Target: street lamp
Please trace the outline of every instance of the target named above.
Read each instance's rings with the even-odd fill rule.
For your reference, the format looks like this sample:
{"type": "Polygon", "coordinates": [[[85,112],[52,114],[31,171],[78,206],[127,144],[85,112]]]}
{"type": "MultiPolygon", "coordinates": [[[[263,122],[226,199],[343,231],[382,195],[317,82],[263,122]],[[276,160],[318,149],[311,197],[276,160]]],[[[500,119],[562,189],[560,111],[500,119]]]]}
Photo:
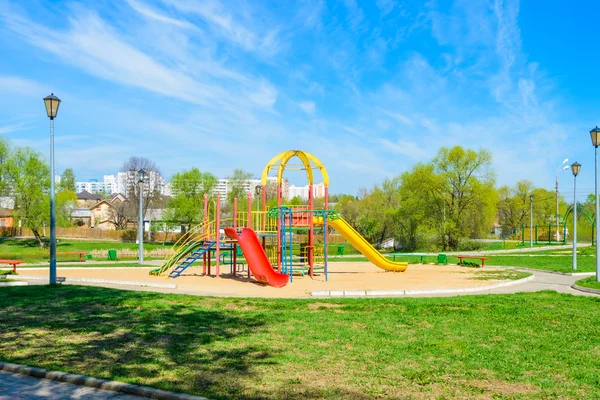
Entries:
{"type": "Polygon", "coordinates": [[[54,177],[55,173],[54,160],[54,119],[56,118],[61,100],[52,93],[43,99],[45,104],[47,115],[50,119],[50,270],[49,281],[50,285],[54,285],[57,283],[56,274],[56,223],[55,200],[55,181],[54,177]]]}
{"type": "Polygon", "coordinates": [[[576,162],[571,165],[571,169],[574,177],[574,198],[573,219],[574,223],[573,228],[573,256],[572,269],[577,271],[577,260],[576,256],[577,252],[577,213],[576,190],[576,178],[579,173],[582,165],[576,162]]]}
{"type": "Polygon", "coordinates": [[[556,240],[559,241],[560,239],[560,227],[559,206],[559,202],[558,198],[559,194],[558,185],[558,173],[569,168],[569,166],[564,164],[568,162],[568,158],[566,158],[562,163],[560,167],[557,169],[556,174],[556,225],[557,223],[556,232],[556,240]]]}
{"type": "Polygon", "coordinates": [[[143,264],[144,260],[143,235],[143,230],[144,226],[143,221],[143,185],[146,172],[141,168],[138,172],[139,196],[139,222],[138,227],[139,245],[138,252],[139,264],[143,264]]]}
{"type": "Polygon", "coordinates": [[[595,205],[596,213],[595,211],[596,219],[595,225],[596,227],[596,281],[600,281],[600,247],[598,243],[598,239],[600,238],[600,232],[598,228],[600,227],[600,205],[598,197],[598,147],[600,144],[600,128],[596,127],[590,131],[591,140],[595,148],[595,205]]]}
{"type": "Polygon", "coordinates": [[[257,211],[260,211],[260,196],[262,191],[262,187],[261,185],[257,185],[256,187],[255,185],[255,192],[257,200],[257,211]]]}
{"type": "Polygon", "coordinates": [[[531,194],[530,197],[530,247],[533,247],[533,206],[534,194],[531,194]]]}

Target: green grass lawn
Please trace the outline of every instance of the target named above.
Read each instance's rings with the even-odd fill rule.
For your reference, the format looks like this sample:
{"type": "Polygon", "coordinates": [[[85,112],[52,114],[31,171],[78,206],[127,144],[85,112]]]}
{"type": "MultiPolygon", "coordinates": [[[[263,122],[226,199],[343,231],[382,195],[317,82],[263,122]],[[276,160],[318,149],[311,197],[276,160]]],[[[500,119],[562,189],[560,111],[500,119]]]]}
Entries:
{"type": "Polygon", "coordinates": [[[213,298],[69,286],[55,287],[11,287],[0,290],[0,360],[206,396],[215,399],[284,399],[462,398],[598,398],[600,391],[598,376],[600,347],[600,299],[550,292],[423,299],[352,299],[316,300],[213,298]]]}
{"type": "Polygon", "coordinates": [[[584,279],[579,280],[574,283],[580,286],[588,288],[600,290],[600,282],[596,281],[596,277],[595,276],[591,276],[584,279]]]}
{"type": "MultiPolygon", "coordinates": [[[[508,255],[497,255],[481,256],[492,258],[484,263],[487,266],[507,266],[528,268],[568,273],[572,272],[572,255],[559,255],[531,253],[532,257],[526,254],[508,255]]],[[[591,272],[595,271],[595,257],[585,256],[578,256],[578,268],[576,272],[591,272]]],[[[364,257],[358,256],[356,257],[330,257],[328,261],[351,262],[364,262],[369,261],[364,257]]],[[[396,257],[396,261],[408,262],[411,264],[419,264],[421,257],[396,257]]],[[[423,263],[435,263],[438,257],[429,256],[423,258],[423,263]]],[[[459,259],[451,255],[447,256],[449,264],[459,264],[459,259]]],[[[467,259],[466,261],[480,265],[481,261],[473,259],[467,259]]],[[[386,257],[391,260],[391,257],[386,257]]]]}
{"type": "Polygon", "coordinates": [[[531,257],[505,256],[492,255],[490,261],[486,261],[486,265],[495,266],[509,266],[520,267],[543,270],[568,273],[575,272],[590,272],[595,271],[595,258],[587,256],[578,257],[577,271],[572,271],[572,256],[568,255],[562,256],[535,256],[531,257]]]}
{"type": "MultiPolygon", "coordinates": [[[[41,249],[36,239],[22,239],[4,238],[0,240],[0,259],[18,260],[28,262],[39,262],[48,261],[49,257],[49,253],[48,249],[41,249]]],[[[105,250],[114,249],[119,250],[126,249],[137,250],[137,244],[128,242],[112,242],[73,240],[66,240],[60,239],[57,245],[57,252],[89,252],[95,250],[105,250]]],[[[58,261],[79,261],[79,255],[58,255],[58,261]]],[[[162,243],[145,243],[143,248],[148,251],[163,247],[162,243]]],[[[170,249],[170,243],[165,246],[170,249]]]]}

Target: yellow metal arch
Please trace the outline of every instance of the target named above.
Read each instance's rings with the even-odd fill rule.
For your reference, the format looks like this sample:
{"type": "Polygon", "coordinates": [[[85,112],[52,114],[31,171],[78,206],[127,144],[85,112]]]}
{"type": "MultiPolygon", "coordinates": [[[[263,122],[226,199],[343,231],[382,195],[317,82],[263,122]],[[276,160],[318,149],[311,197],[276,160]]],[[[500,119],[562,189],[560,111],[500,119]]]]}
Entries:
{"type": "Polygon", "coordinates": [[[281,184],[283,180],[283,173],[285,169],[286,164],[291,158],[295,156],[299,158],[304,165],[307,174],[308,184],[313,186],[313,173],[310,161],[306,155],[303,151],[295,150],[290,150],[282,157],[278,171],[278,184],[281,184]]]}
{"type": "Polygon", "coordinates": [[[261,178],[261,185],[266,186],[268,176],[272,168],[278,166],[278,171],[277,184],[281,184],[283,180],[283,173],[289,160],[295,156],[301,160],[307,173],[308,184],[310,185],[314,184],[314,180],[311,162],[313,162],[320,171],[323,177],[325,187],[329,187],[329,179],[327,171],[324,165],[318,158],[311,154],[300,150],[289,150],[280,153],[271,159],[264,168],[261,178]]]}
{"type": "Polygon", "coordinates": [[[322,162],[320,160],[310,153],[305,153],[305,154],[308,158],[311,161],[315,164],[320,171],[322,175],[324,182],[324,186],[327,187],[329,186],[329,177],[326,169],[322,162]]]}

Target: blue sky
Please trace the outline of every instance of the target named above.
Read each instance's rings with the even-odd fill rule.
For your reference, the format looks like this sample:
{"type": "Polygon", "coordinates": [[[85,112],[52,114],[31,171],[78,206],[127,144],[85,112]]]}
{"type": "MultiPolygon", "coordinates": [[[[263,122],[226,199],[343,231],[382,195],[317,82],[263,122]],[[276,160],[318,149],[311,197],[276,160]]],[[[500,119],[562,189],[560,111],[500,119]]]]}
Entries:
{"type": "MultiPolygon", "coordinates": [[[[566,157],[583,165],[577,189],[582,198],[593,189],[593,152],[588,131],[600,122],[600,43],[597,25],[592,17],[600,12],[599,1],[580,1],[574,8],[557,1],[521,2],[511,0],[402,2],[397,0],[357,1],[197,1],[185,0],[67,1],[0,1],[0,133],[17,145],[29,145],[48,155],[48,124],[41,98],[54,91],[63,101],[56,123],[56,170],[73,167],[79,180],[116,172],[130,155],[145,156],[157,162],[165,176],[194,166],[222,177],[239,167],[258,175],[268,160],[280,151],[297,148],[312,152],[324,162],[330,174],[332,193],[353,192],[408,170],[417,162],[430,160],[440,146],[461,146],[492,151],[498,184],[511,184],[525,178],[542,187],[553,188],[556,169],[566,157]]],[[[560,175],[562,192],[572,191],[572,178],[567,170],[560,175]]],[[[304,184],[299,174],[289,174],[293,183],[304,184]]]]}

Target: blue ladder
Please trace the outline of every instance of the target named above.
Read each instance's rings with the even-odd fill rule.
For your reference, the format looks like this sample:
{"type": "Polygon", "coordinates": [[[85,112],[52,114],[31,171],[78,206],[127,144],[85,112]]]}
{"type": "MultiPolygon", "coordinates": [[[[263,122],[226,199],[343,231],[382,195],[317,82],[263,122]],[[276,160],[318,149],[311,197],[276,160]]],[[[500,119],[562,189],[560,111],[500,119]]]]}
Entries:
{"type": "Polygon", "coordinates": [[[177,278],[183,272],[196,261],[206,253],[217,243],[215,242],[205,242],[201,249],[192,251],[185,259],[181,261],[178,266],[169,273],[169,277],[173,278],[177,278]]]}

